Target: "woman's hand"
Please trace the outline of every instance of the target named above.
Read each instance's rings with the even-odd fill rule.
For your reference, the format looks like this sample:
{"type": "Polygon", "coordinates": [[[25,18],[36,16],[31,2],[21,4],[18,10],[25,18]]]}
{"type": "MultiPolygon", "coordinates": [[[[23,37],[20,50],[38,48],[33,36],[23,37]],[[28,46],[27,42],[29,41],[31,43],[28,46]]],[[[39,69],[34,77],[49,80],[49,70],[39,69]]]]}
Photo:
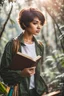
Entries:
{"type": "Polygon", "coordinates": [[[41,95],[43,96],[55,96],[55,95],[60,93],[60,91],[56,91],[46,94],[41,95]]]}
{"type": "Polygon", "coordinates": [[[24,77],[30,76],[35,74],[35,68],[37,67],[29,67],[31,68],[26,68],[21,71],[21,76],[24,77]]]}

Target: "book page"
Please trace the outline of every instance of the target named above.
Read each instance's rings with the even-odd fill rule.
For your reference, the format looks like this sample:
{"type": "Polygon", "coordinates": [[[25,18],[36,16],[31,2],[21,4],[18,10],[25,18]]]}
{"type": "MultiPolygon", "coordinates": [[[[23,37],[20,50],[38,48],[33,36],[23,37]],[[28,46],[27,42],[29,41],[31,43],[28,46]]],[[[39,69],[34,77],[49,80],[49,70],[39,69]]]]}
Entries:
{"type": "Polygon", "coordinates": [[[19,54],[21,56],[25,57],[34,61],[31,57],[27,55],[20,52],[17,52],[17,54],[19,54]]]}
{"type": "Polygon", "coordinates": [[[40,59],[41,57],[39,54],[38,57],[37,55],[35,59],[34,57],[34,61],[36,61],[40,59]]]}
{"type": "Polygon", "coordinates": [[[27,55],[19,52],[16,53],[27,58],[31,60],[36,61],[40,59],[42,57],[39,55],[34,58],[34,59],[27,55]]]}

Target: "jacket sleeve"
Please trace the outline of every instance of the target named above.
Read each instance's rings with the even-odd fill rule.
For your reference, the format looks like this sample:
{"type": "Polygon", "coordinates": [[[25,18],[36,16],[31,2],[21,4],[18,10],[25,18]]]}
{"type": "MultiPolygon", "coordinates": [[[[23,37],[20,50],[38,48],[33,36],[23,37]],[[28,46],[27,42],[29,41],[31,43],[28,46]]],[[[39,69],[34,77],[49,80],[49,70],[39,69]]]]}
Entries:
{"type": "Polygon", "coordinates": [[[22,71],[18,70],[20,71],[9,70],[8,66],[11,64],[13,56],[12,55],[12,40],[10,40],[6,45],[4,51],[1,61],[1,64],[0,73],[3,80],[6,84],[13,85],[19,83],[21,81],[21,77],[20,72],[22,71]]]}
{"type": "Polygon", "coordinates": [[[41,74],[43,70],[42,65],[43,65],[43,61],[44,61],[44,46],[41,41],[41,43],[39,43],[39,49],[40,49],[40,53],[42,57],[41,59],[41,62],[40,63],[41,63],[41,65],[39,65],[40,69],[39,70],[40,70],[40,76],[38,77],[38,74],[37,74],[38,79],[41,79],[37,81],[36,79],[37,86],[39,86],[39,87],[37,87],[37,89],[38,91],[41,91],[41,94],[40,95],[42,95],[44,92],[48,93],[48,87],[44,79],[43,79],[43,77],[41,76],[41,74]],[[39,82],[38,82],[39,81],[39,82]],[[38,83],[37,82],[38,82],[38,83]]]}

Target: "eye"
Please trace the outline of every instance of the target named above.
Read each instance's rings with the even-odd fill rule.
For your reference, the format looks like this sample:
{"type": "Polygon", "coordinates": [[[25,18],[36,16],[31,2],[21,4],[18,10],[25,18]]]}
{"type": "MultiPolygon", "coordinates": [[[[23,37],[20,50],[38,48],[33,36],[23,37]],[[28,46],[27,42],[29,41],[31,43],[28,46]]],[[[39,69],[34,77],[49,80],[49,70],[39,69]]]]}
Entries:
{"type": "Polygon", "coordinates": [[[38,24],[36,23],[38,22],[33,22],[34,25],[38,24]]]}
{"type": "Polygon", "coordinates": [[[35,25],[38,24],[38,21],[33,21],[34,26],[35,25]]]}

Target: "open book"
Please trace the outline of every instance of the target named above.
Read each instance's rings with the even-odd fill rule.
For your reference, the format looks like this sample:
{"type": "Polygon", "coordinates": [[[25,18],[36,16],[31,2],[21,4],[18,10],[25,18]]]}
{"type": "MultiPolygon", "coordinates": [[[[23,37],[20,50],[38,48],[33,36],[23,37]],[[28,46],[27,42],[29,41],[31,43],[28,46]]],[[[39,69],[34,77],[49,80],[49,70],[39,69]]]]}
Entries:
{"type": "Polygon", "coordinates": [[[40,55],[36,56],[36,58],[32,59],[31,57],[20,52],[16,52],[18,53],[13,57],[12,63],[9,67],[10,69],[15,70],[23,70],[25,68],[33,67],[37,65],[38,61],[42,58],[41,57],[40,55]]]}

